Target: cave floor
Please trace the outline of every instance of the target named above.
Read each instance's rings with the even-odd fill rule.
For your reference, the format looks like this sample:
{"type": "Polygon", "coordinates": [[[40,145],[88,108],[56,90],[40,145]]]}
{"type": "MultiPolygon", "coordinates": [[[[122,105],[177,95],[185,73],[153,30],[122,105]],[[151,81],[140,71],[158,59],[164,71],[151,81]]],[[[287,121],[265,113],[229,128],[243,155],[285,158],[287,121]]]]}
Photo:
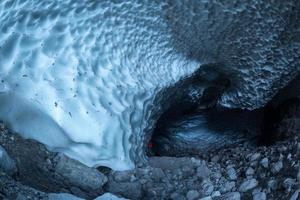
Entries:
{"type": "MultiPolygon", "coordinates": [[[[269,199],[297,199],[300,191],[300,138],[296,136],[284,141],[278,142],[271,146],[265,146],[255,147],[241,143],[199,156],[187,157],[150,157],[148,165],[132,170],[119,172],[103,167],[97,168],[104,177],[98,176],[106,182],[91,193],[82,186],[79,180],[92,186],[94,182],[92,169],[81,167],[81,173],[87,177],[77,177],[78,179],[67,178],[63,180],[57,177],[56,159],[57,153],[50,152],[37,142],[25,140],[10,132],[5,128],[1,128],[0,145],[4,147],[15,161],[17,166],[18,172],[13,175],[9,175],[3,169],[0,175],[0,199],[51,199],[49,193],[69,193],[84,199],[93,199],[104,193],[111,193],[117,196],[129,199],[161,199],[188,200],[201,199],[205,200],[212,199],[254,199],[258,200],[269,199]],[[60,181],[61,187],[49,187],[56,182],[60,181]],[[23,170],[31,164],[35,170],[23,170]],[[27,152],[32,148],[35,152],[30,156],[27,152]],[[17,153],[8,149],[19,149],[17,153]],[[24,172],[29,173],[24,177],[24,172]],[[27,164],[23,165],[25,159],[27,164]],[[12,142],[7,142],[8,138],[12,142]],[[30,148],[24,144],[29,144],[30,148]],[[46,174],[48,176],[40,177],[46,174]],[[52,168],[48,165],[55,166],[52,168]]],[[[76,163],[70,171],[78,169],[76,163]]]]}

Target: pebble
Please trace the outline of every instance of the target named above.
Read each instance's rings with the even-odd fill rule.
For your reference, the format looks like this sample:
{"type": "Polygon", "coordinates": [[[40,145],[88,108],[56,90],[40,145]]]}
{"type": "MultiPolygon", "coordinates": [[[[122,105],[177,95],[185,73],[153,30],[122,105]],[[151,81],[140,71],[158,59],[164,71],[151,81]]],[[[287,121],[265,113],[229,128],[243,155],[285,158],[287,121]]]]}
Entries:
{"type": "Polygon", "coordinates": [[[272,164],[271,171],[275,174],[279,172],[281,172],[279,171],[283,168],[283,164],[282,161],[278,161],[278,162],[272,164]]]}
{"type": "Polygon", "coordinates": [[[188,191],[186,196],[188,200],[193,200],[197,199],[200,195],[198,191],[194,190],[189,190],[191,191],[188,191]]]}
{"type": "Polygon", "coordinates": [[[211,160],[213,162],[217,163],[219,160],[220,159],[218,155],[216,155],[212,157],[211,160]]]}
{"type": "Polygon", "coordinates": [[[249,167],[246,172],[246,175],[249,176],[253,175],[255,172],[255,170],[251,167],[249,167]]]}
{"type": "Polygon", "coordinates": [[[287,192],[290,192],[292,187],[294,186],[292,185],[295,185],[296,180],[291,178],[286,178],[283,183],[283,187],[285,188],[287,192]]]}
{"type": "Polygon", "coordinates": [[[197,167],[196,174],[197,172],[197,177],[202,178],[207,178],[209,176],[210,172],[210,171],[207,166],[199,166],[201,167],[197,167]]]}
{"type": "Polygon", "coordinates": [[[220,187],[220,191],[223,193],[230,192],[235,186],[235,182],[233,181],[227,181],[227,183],[226,181],[221,189],[220,187]]]}
{"type": "Polygon", "coordinates": [[[212,179],[218,182],[219,180],[222,176],[222,174],[221,173],[217,171],[218,172],[212,172],[210,176],[211,178],[212,179]]]}
{"type": "Polygon", "coordinates": [[[253,178],[254,179],[250,179],[245,181],[240,185],[239,190],[241,192],[245,192],[250,190],[256,187],[258,184],[257,180],[253,178]]]}
{"type": "Polygon", "coordinates": [[[267,198],[266,193],[262,192],[258,192],[254,194],[253,195],[253,200],[266,200],[267,198]]]}
{"type": "Polygon", "coordinates": [[[236,170],[232,167],[231,167],[227,169],[227,175],[230,181],[231,180],[236,180],[237,179],[237,175],[236,170]]]}
{"type": "Polygon", "coordinates": [[[222,195],[221,194],[219,191],[215,191],[214,192],[213,191],[211,195],[214,199],[214,197],[218,197],[222,195]]]}
{"type": "Polygon", "coordinates": [[[202,190],[203,194],[208,196],[209,195],[213,192],[214,188],[213,184],[209,181],[205,180],[204,180],[202,184],[202,190]]]}
{"type": "Polygon", "coordinates": [[[250,161],[255,161],[259,159],[261,155],[260,153],[256,153],[252,155],[250,159],[250,161]]]}
{"type": "Polygon", "coordinates": [[[272,190],[276,190],[278,187],[278,182],[276,180],[272,179],[273,180],[269,180],[267,184],[270,189],[272,190]]]}
{"type": "Polygon", "coordinates": [[[173,200],[183,200],[186,198],[180,194],[176,192],[175,192],[171,194],[170,198],[173,200]]]}
{"type": "Polygon", "coordinates": [[[269,166],[269,162],[268,158],[263,158],[260,162],[260,163],[264,168],[268,168],[269,166]]]}

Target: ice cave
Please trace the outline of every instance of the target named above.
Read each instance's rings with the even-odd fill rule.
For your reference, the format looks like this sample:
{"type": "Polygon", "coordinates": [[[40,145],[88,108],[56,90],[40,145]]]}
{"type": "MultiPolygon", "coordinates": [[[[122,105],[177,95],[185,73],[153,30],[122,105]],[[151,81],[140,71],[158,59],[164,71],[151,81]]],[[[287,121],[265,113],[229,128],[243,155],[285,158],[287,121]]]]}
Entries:
{"type": "MultiPolygon", "coordinates": [[[[248,176],[246,181],[236,181],[236,186],[227,191],[199,192],[200,188],[184,190],[184,194],[159,196],[165,194],[153,189],[152,194],[147,184],[141,184],[141,193],[137,194],[127,184],[123,189],[131,194],[120,192],[119,185],[113,185],[106,171],[113,170],[115,175],[139,169],[149,165],[166,170],[165,165],[173,162],[160,159],[188,159],[187,163],[203,163],[190,160],[207,158],[207,162],[216,162],[216,152],[231,151],[235,148],[248,148],[264,152],[281,145],[287,148],[293,146],[300,128],[300,0],[253,0],[249,1],[203,0],[135,0],[0,0],[0,119],[6,128],[0,128],[3,133],[0,137],[0,162],[0,168],[9,169],[11,174],[18,172],[21,183],[45,192],[66,192],[89,200],[104,192],[113,193],[104,195],[98,200],[123,197],[130,199],[184,199],[193,200],[208,196],[213,200],[232,193],[227,199],[248,199],[252,195],[264,200],[264,195],[272,197],[252,174],[248,176]],[[42,156],[37,159],[42,163],[46,160],[54,165],[56,170],[68,169],[59,163],[77,163],[87,184],[83,185],[73,178],[62,178],[70,181],[69,185],[56,187],[42,183],[48,176],[28,175],[36,172],[22,171],[22,163],[29,162],[25,155],[45,155],[37,153],[41,149],[48,154],[50,161],[42,156]],[[4,164],[9,160],[1,161],[8,153],[12,155],[15,164],[4,164]],[[100,177],[89,185],[89,176],[100,177]],[[94,184],[103,185],[104,189],[95,189],[94,184]],[[23,141],[21,146],[13,142],[23,141]],[[91,169],[90,174],[83,169],[91,169]],[[293,145],[284,144],[290,141],[293,145]]],[[[297,200],[300,190],[295,189],[300,177],[287,183],[295,183],[283,199],[292,196],[297,200]]],[[[1,190],[1,176],[0,175],[0,200],[7,190],[1,190]]],[[[51,183],[57,183],[56,178],[51,178],[51,183]]],[[[205,183],[201,174],[201,187],[205,183]]],[[[60,198],[53,194],[49,199],[60,198]]],[[[239,180],[229,175],[231,181],[239,180]]],[[[182,165],[172,163],[173,167],[182,165]]],[[[37,167],[35,171],[45,170],[37,167]]],[[[65,172],[60,175],[66,177],[65,172]]]]}

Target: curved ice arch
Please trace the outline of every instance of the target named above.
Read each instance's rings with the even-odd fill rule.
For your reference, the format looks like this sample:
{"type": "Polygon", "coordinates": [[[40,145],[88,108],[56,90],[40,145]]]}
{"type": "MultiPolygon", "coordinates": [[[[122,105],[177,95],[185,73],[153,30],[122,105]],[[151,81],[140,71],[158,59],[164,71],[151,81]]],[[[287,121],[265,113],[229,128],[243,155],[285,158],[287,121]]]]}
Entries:
{"type": "Polygon", "coordinates": [[[167,105],[163,89],[190,75],[199,67],[200,63],[223,63],[220,69],[228,72],[233,82],[233,88],[222,97],[221,104],[230,107],[239,107],[251,109],[261,106],[298,73],[299,67],[299,50],[298,33],[299,29],[298,16],[287,15],[298,11],[297,1],[275,1],[271,6],[269,2],[255,1],[248,3],[241,1],[235,1],[224,3],[220,1],[120,1],[90,1],[68,0],[60,1],[42,0],[1,0],[0,5],[0,118],[8,122],[13,129],[25,137],[41,141],[54,151],[60,151],[90,166],[104,165],[119,170],[132,168],[145,158],[143,147],[146,133],[150,132],[158,115],[167,105]],[[295,18],[294,22],[290,22],[289,18],[295,18]],[[271,61],[268,56],[275,57],[271,61]]]}

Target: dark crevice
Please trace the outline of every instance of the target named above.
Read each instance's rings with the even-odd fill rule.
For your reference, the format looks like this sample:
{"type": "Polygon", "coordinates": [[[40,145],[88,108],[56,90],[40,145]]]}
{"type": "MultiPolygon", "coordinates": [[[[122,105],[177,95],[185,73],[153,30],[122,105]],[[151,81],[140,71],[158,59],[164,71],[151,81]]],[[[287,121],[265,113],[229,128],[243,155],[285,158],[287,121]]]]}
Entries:
{"type": "Polygon", "coordinates": [[[264,117],[263,115],[263,120],[261,124],[261,130],[259,139],[258,144],[261,145],[271,145],[275,143],[277,141],[286,139],[291,136],[291,131],[287,129],[289,129],[289,127],[285,127],[284,123],[287,122],[292,122],[299,117],[300,105],[300,99],[296,97],[285,100],[283,103],[282,103],[277,106],[272,105],[272,102],[266,105],[263,109],[264,117]]]}

